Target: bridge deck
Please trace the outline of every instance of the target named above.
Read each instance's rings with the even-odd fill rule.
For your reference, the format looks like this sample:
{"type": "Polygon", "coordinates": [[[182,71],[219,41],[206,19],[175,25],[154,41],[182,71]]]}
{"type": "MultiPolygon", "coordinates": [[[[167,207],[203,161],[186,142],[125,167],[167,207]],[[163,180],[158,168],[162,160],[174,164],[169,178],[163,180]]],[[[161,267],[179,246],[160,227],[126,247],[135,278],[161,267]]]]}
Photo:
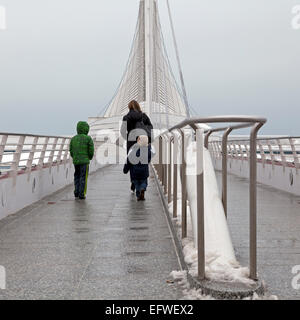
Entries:
{"type": "MultiPolygon", "coordinates": [[[[294,275],[291,268],[295,265],[300,265],[300,198],[259,184],[257,189],[258,193],[258,231],[258,239],[257,243],[258,247],[258,271],[261,277],[266,283],[271,294],[275,294],[281,299],[300,299],[300,290],[294,290],[291,284],[294,275]]],[[[238,260],[244,265],[248,265],[249,247],[249,184],[248,180],[231,175],[228,175],[228,220],[231,233],[238,260]]],[[[221,176],[219,172],[217,175],[219,181],[221,181],[221,176]]]]}
{"type": "Polygon", "coordinates": [[[73,201],[73,188],[69,187],[0,222],[0,264],[6,268],[7,278],[7,290],[0,290],[0,299],[11,298],[20,299],[178,299],[180,294],[176,288],[166,282],[171,271],[179,269],[177,258],[156,187],[153,178],[150,178],[150,185],[145,202],[137,202],[129,190],[129,177],[122,174],[120,166],[111,166],[97,172],[89,177],[88,192],[88,199],[84,201],[73,201]]]}

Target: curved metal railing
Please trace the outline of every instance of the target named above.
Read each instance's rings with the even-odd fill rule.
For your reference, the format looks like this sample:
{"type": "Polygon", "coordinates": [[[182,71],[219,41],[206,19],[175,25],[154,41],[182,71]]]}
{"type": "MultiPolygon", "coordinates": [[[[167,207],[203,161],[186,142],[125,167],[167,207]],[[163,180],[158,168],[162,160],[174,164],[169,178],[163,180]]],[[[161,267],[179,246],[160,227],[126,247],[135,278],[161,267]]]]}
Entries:
{"type": "Polygon", "coordinates": [[[186,182],[186,161],[187,157],[186,134],[185,129],[189,128],[193,130],[197,148],[196,164],[197,168],[196,178],[197,182],[197,227],[198,232],[197,236],[198,252],[198,276],[201,280],[205,278],[204,208],[203,150],[204,147],[208,147],[208,143],[210,135],[215,132],[223,132],[222,143],[222,200],[226,217],[227,215],[227,155],[228,151],[227,146],[228,137],[232,131],[243,128],[251,128],[250,137],[249,159],[250,163],[250,202],[249,212],[250,216],[250,278],[256,280],[257,276],[257,194],[256,186],[257,178],[256,158],[257,142],[257,133],[267,120],[265,118],[245,116],[216,116],[199,118],[195,117],[184,120],[175,126],[155,137],[159,144],[158,163],[153,165],[156,169],[158,178],[161,181],[163,190],[167,196],[168,202],[173,201],[173,217],[177,217],[177,197],[178,145],[179,139],[181,140],[181,160],[180,164],[182,199],[182,216],[181,218],[182,238],[187,237],[187,205],[186,182]],[[202,128],[198,125],[206,125],[210,123],[224,124],[215,128],[202,128]],[[171,179],[171,166],[173,162],[173,198],[172,200],[171,179]],[[180,132],[179,137],[174,132],[180,132]]]}
{"type": "Polygon", "coordinates": [[[20,172],[29,173],[34,169],[40,169],[45,167],[49,167],[63,163],[67,163],[70,159],[69,150],[70,137],[62,136],[43,136],[28,134],[6,133],[0,133],[0,177],[15,176],[20,172]]]}
{"type": "MultiPolygon", "coordinates": [[[[257,156],[257,161],[262,163],[263,167],[267,164],[274,166],[275,165],[279,165],[285,167],[290,167],[300,169],[300,137],[284,136],[273,136],[275,137],[257,138],[257,148],[256,152],[257,156]]],[[[227,150],[228,158],[244,161],[248,161],[249,157],[250,140],[246,138],[234,138],[227,141],[227,150]]],[[[210,152],[214,158],[220,159],[222,156],[222,141],[215,136],[208,144],[210,152]]]]}

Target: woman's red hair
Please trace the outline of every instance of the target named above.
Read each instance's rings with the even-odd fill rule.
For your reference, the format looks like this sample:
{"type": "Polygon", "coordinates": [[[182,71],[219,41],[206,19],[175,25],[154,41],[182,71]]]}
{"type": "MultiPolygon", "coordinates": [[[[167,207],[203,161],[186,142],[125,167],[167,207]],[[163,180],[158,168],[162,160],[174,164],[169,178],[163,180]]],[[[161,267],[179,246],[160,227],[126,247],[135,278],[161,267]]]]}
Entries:
{"type": "Polygon", "coordinates": [[[129,102],[128,106],[129,110],[134,110],[140,112],[142,112],[141,108],[139,104],[136,100],[133,100],[129,102]]]}

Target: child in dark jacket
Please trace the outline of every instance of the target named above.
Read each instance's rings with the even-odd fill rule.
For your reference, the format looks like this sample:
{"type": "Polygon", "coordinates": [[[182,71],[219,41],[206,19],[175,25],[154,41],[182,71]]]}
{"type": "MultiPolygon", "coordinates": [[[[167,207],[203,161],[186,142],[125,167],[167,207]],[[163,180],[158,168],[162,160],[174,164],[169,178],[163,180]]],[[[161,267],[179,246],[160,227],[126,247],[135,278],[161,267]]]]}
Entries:
{"type": "Polygon", "coordinates": [[[146,200],[144,196],[148,185],[149,169],[149,164],[154,153],[153,149],[151,147],[148,143],[148,136],[140,136],[137,141],[137,142],[129,151],[126,164],[125,163],[123,172],[126,174],[130,171],[131,180],[135,186],[136,192],[136,196],[138,201],[146,200]]]}

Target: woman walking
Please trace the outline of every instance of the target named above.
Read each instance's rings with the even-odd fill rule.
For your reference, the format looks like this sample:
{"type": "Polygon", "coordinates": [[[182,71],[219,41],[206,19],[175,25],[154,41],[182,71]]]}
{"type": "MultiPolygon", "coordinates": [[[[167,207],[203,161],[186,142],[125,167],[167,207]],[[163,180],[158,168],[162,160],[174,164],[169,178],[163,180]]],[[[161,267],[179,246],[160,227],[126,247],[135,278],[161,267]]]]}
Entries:
{"type": "MultiPolygon", "coordinates": [[[[140,135],[147,135],[149,140],[149,144],[151,143],[151,139],[153,126],[148,116],[144,113],[143,113],[139,104],[136,100],[132,100],[128,105],[129,112],[124,116],[121,128],[121,133],[122,137],[126,140],[127,144],[127,155],[130,149],[136,144],[137,140],[140,135]]],[[[131,189],[134,193],[135,188],[134,184],[131,180],[131,189]]]]}
{"type": "Polygon", "coordinates": [[[146,114],[142,112],[141,108],[138,102],[133,99],[128,105],[129,112],[124,116],[121,129],[121,134],[123,138],[127,141],[127,154],[132,146],[137,142],[138,135],[138,131],[142,129],[143,125],[146,131],[147,130],[144,134],[148,133],[149,143],[151,143],[151,133],[153,126],[149,118],[146,114]],[[135,134],[131,131],[137,129],[135,134]]]}

